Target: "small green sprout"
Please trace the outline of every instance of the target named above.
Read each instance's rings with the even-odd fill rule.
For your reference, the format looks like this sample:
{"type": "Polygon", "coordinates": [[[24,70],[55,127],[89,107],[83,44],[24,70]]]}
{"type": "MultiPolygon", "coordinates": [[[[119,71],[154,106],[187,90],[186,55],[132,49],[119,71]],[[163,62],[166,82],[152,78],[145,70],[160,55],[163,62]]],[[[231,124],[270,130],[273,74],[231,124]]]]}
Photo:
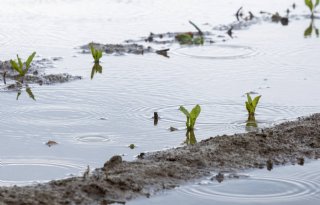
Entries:
{"type": "Polygon", "coordinates": [[[195,37],[194,36],[191,32],[187,32],[189,33],[184,33],[176,35],[175,37],[178,42],[182,45],[188,44],[189,45],[193,45],[191,44],[197,45],[201,45],[204,43],[204,39],[203,36],[195,37]]]}
{"type": "Polygon", "coordinates": [[[312,0],[305,0],[305,4],[309,9],[311,13],[311,18],[314,18],[314,14],[315,8],[319,5],[320,1],[320,0],[315,0],[315,2],[312,0]]]}
{"type": "Polygon", "coordinates": [[[94,57],[94,62],[97,63],[101,62],[100,61],[101,56],[102,58],[102,50],[101,50],[94,48],[95,47],[91,44],[89,44],[92,55],[93,59],[94,57]]]}
{"type": "Polygon", "coordinates": [[[33,59],[36,54],[36,52],[33,52],[28,58],[26,62],[23,63],[17,54],[17,61],[13,60],[10,60],[11,65],[13,69],[19,73],[20,77],[24,77],[28,71],[30,67],[31,63],[33,59]]]}
{"type": "Polygon", "coordinates": [[[177,41],[181,44],[193,44],[193,34],[191,33],[181,33],[183,34],[179,34],[175,36],[176,40],[179,40],[177,41]]]}
{"type": "Polygon", "coordinates": [[[252,100],[252,99],[249,93],[247,93],[247,101],[245,102],[246,108],[248,112],[248,120],[254,120],[255,118],[255,111],[261,97],[261,95],[256,97],[252,100]]]}
{"type": "Polygon", "coordinates": [[[195,27],[198,32],[199,36],[197,37],[196,38],[192,32],[183,33],[179,34],[178,33],[175,37],[178,42],[183,45],[183,44],[187,44],[192,45],[190,44],[199,45],[203,45],[204,41],[203,33],[198,26],[191,21],[189,21],[190,24],[195,27]]]}
{"type": "Polygon", "coordinates": [[[182,106],[180,106],[179,110],[183,113],[184,113],[187,119],[186,124],[187,130],[190,131],[194,130],[194,126],[196,122],[196,120],[198,117],[201,111],[201,107],[198,105],[196,105],[189,114],[189,111],[187,109],[182,106]]]}

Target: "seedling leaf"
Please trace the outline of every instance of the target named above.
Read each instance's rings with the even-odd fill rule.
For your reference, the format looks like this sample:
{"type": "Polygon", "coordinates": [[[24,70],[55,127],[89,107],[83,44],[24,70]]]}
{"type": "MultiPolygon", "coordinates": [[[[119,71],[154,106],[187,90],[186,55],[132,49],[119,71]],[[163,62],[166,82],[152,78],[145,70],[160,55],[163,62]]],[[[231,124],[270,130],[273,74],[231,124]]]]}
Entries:
{"type": "Polygon", "coordinates": [[[253,101],[252,100],[252,104],[254,108],[255,109],[257,105],[258,104],[261,97],[261,95],[256,97],[255,97],[253,101]]]}
{"type": "Polygon", "coordinates": [[[100,59],[102,56],[102,51],[94,48],[95,47],[91,44],[89,44],[89,45],[91,52],[92,56],[94,59],[95,63],[98,63],[100,59]]]}
{"type": "Polygon", "coordinates": [[[305,0],[305,4],[309,7],[310,11],[313,12],[313,4],[312,0],[305,0]]]}
{"type": "Polygon", "coordinates": [[[180,106],[179,110],[185,114],[187,116],[185,117],[190,117],[190,113],[187,111],[189,110],[187,110],[182,106],[180,106]]]}
{"type": "Polygon", "coordinates": [[[193,119],[199,118],[198,117],[201,111],[201,107],[197,104],[192,110],[190,114],[190,117],[193,119]]]}
{"type": "Polygon", "coordinates": [[[247,99],[249,104],[252,104],[252,99],[249,93],[247,93],[247,99]]]}
{"type": "Polygon", "coordinates": [[[26,69],[29,69],[31,63],[36,54],[36,52],[33,52],[28,58],[26,62],[26,69]]]}
{"type": "Polygon", "coordinates": [[[13,69],[17,71],[21,76],[23,72],[19,66],[14,60],[10,60],[11,65],[13,69]]]}
{"type": "Polygon", "coordinates": [[[17,58],[19,66],[21,70],[22,72],[23,70],[23,64],[21,60],[21,57],[20,59],[18,55],[17,54],[17,58]]]}

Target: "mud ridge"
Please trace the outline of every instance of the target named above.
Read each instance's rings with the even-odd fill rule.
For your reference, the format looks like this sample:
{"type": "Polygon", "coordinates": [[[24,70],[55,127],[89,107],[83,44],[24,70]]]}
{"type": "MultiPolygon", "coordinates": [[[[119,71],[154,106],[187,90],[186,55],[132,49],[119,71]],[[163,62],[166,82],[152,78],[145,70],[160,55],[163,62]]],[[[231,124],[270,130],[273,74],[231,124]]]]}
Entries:
{"type": "Polygon", "coordinates": [[[165,151],[146,153],[141,153],[135,161],[128,162],[122,160],[121,156],[114,156],[101,167],[91,172],[87,170],[82,177],[74,177],[66,179],[52,181],[48,183],[21,187],[16,186],[10,187],[0,187],[0,201],[4,204],[83,204],[101,204],[124,203],[128,200],[142,196],[149,197],[156,192],[166,189],[171,189],[192,180],[197,180],[205,176],[209,176],[213,173],[220,173],[212,178],[218,180],[223,179],[222,174],[233,173],[254,168],[266,168],[270,170],[276,165],[299,164],[307,159],[318,159],[320,155],[320,114],[315,114],[309,117],[301,118],[295,121],[287,122],[260,131],[240,134],[218,136],[207,139],[193,145],[170,149],[165,151]]]}
{"type": "MultiPolygon", "coordinates": [[[[23,79],[23,83],[27,85],[31,84],[46,85],[50,85],[58,83],[63,83],[75,80],[81,79],[81,76],[73,76],[69,74],[65,73],[55,74],[46,74],[44,69],[52,67],[53,62],[51,60],[43,58],[45,59],[37,60],[33,61],[30,68],[27,73],[23,79]]],[[[0,80],[5,83],[1,90],[8,91],[15,91],[21,89],[21,83],[17,82],[21,79],[18,73],[12,69],[10,61],[0,61],[0,80]]]]}

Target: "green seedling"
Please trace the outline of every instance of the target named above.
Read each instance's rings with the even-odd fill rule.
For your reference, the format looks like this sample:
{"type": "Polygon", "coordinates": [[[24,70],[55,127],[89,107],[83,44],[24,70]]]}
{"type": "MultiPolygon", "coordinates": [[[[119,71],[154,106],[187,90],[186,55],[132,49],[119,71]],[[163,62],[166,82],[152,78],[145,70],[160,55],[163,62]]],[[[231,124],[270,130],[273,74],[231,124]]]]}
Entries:
{"type": "Polygon", "coordinates": [[[305,4],[309,9],[311,13],[311,18],[315,18],[314,17],[315,8],[319,5],[320,1],[320,0],[314,0],[316,1],[310,0],[305,0],[305,4]]]}
{"type": "Polygon", "coordinates": [[[10,60],[11,65],[13,69],[19,73],[19,76],[23,78],[27,73],[30,67],[31,63],[33,59],[36,54],[36,52],[33,52],[28,58],[26,62],[23,63],[21,59],[17,54],[17,61],[13,60],[10,60]]]}
{"type": "Polygon", "coordinates": [[[95,74],[98,73],[102,74],[102,66],[98,63],[94,63],[94,65],[91,72],[91,80],[92,80],[95,74]]]}
{"type": "Polygon", "coordinates": [[[101,50],[94,48],[95,47],[91,44],[90,45],[89,44],[90,48],[92,55],[93,59],[94,57],[94,62],[97,63],[101,62],[100,61],[101,56],[102,58],[102,50],[101,50]]]}
{"type": "Polygon", "coordinates": [[[247,93],[247,101],[245,102],[246,108],[248,112],[248,121],[255,121],[255,111],[261,97],[261,95],[256,97],[252,100],[252,99],[249,93],[247,93]]]}
{"type": "Polygon", "coordinates": [[[194,36],[193,33],[189,32],[180,34],[177,34],[175,37],[178,42],[183,45],[183,44],[187,44],[191,45],[192,44],[197,45],[201,45],[205,42],[204,41],[203,33],[198,26],[191,21],[189,21],[190,24],[195,27],[195,28],[198,32],[199,36],[197,37],[194,36]]]}
{"type": "Polygon", "coordinates": [[[185,33],[179,34],[175,36],[176,40],[179,40],[177,41],[181,44],[192,44],[193,42],[193,34],[189,32],[190,33],[185,33]]]}
{"type": "Polygon", "coordinates": [[[190,113],[186,108],[185,108],[182,106],[180,106],[179,110],[183,113],[184,113],[187,119],[186,124],[187,130],[190,131],[194,130],[194,127],[197,119],[201,111],[201,107],[198,105],[196,105],[192,110],[190,113]]]}
{"type": "Polygon", "coordinates": [[[187,45],[186,44],[190,45],[194,44],[195,45],[201,45],[204,43],[204,39],[203,36],[195,37],[194,36],[191,32],[187,32],[189,33],[184,33],[176,35],[175,37],[178,42],[183,45],[187,45]]]}

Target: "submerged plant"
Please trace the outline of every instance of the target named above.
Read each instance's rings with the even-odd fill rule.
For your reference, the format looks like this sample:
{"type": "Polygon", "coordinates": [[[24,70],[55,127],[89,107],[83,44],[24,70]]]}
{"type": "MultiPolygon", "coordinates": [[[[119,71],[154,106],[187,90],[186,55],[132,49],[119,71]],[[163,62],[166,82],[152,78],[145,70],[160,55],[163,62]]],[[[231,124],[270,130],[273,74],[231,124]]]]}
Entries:
{"type": "Polygon", "coordinates": [[[316,1],[310,0],[305,0],[305,4],[309,9],[311,13],[311,18],[315,17],[314,16],[314,12],[316,7],[319,5],[320,1],[320,0],[314,0],[316,1]]]}
{"type": "Polygon", "coordinates": [[[185,108],[182,106],[180,106],[179,110],[183,113],[184,113],[187,119],[186,124],[187,130],[190,131],[194,130],[194,126],[199,115],[201,111],[201,107],[198,105],[196,105],[191,111],[190,113],[186,108],[185,108]]]}
{"type": "Polygon", "coordinates": [[[255,111],[261,97],[261,95],[256,97],[252,100],[252,99],[249,93],[247,93],[247,101],[245,102],[246,108],[248,112],[248,121],[255,121],[255,111]]]}
{"type": "Polygon", "coordinates": [[[94,62],[97,63],[101,62],[100,61],[101,56],[102,58],[102,50],[101,50],[94,48],[95,47],[91,44],[89,44],[92,55],[93,59],[94,57],[94,62]]]}
{"type": "Polygon", "coordinates": [[[21,59],[17,54],[17,61],[13,60],[10,60],[11,65],[13,69],[19,73],[19,76],[23,78],[25,76],[29,69],[32,61],[34,57],[36,54],[36,52],[34,52],[28,57],[27,61],[23,63],[21,59]]]}

